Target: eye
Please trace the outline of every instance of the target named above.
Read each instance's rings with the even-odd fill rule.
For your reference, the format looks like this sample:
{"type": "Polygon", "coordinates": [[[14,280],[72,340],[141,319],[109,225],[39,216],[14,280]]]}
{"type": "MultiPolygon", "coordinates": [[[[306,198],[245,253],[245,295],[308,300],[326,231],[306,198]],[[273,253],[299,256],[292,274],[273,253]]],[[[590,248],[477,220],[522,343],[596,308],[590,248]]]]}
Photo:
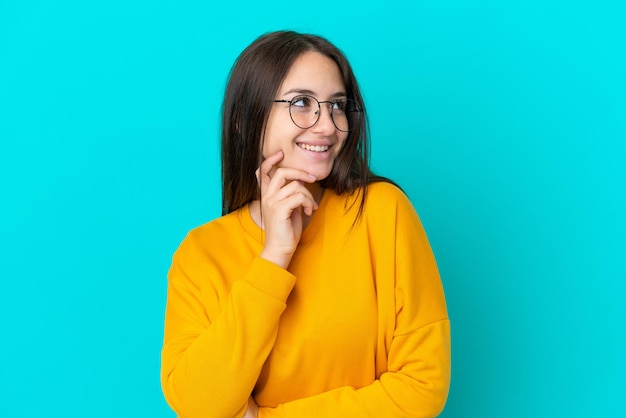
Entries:
{"type": "Polygon", "coordinates": [[[332,108],[333,112],[345,112],[346,108],[346,103],[347,103],[345,99],[341,100],[337,100],[339,101],[332,102],[332,108]]]}
{"type": "Polygon", "coordinates": [[[297,96],[291,100],[291,106],[296,109],[305,111],[306,110],[310,109],[312,105],[312,101],[310,97],[306,96],[297,96]]]}

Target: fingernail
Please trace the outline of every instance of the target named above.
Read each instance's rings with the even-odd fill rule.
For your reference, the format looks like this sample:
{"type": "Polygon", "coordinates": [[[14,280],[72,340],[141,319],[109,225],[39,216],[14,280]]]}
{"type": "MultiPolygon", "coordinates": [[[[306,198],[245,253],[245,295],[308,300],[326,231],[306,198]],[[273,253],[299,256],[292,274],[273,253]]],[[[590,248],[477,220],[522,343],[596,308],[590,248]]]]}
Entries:
{"type": "Polygon", "coordinates": [[[313,179],[316,179],[316,176],[310,173],[308,173],[308,176],[313,179]]]}

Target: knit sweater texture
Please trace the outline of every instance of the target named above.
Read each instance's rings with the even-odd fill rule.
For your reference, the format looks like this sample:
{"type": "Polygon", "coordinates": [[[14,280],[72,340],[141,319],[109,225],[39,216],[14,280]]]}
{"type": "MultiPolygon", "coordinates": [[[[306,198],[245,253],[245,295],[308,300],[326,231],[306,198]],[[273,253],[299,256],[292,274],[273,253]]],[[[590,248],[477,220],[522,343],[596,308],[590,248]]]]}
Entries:
{"type": "Polygon", "coordinates": [[[447,396],[450,378],[450,329],[442,286],[432,251],[420,221],[408,198],[395,186],[383,182],[370,185],[362,217],[355,222],[360,200],[358,196],[340,196],[327,189],[304,233],[287,270],[259,257],[263,248],[264,232],[254,222],[247,206],[190,231],[175,253],[169,275],[161,376],[163,391],[170,406],[183,418],[243,417],[251,393],[260,407],[259,418],[382,417],[433,417],[442,411],[447,396]]]}

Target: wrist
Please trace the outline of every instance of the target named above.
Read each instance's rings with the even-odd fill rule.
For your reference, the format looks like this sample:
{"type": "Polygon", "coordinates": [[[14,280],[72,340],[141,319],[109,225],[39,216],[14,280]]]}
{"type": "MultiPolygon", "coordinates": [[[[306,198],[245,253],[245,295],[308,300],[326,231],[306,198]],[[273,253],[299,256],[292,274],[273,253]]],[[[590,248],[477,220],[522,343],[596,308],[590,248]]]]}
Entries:
{"type": "Polygon", "coordinates": [[[261,252],[260,257],[286,270],[290,263],[293,254],[282,254],[264,250],[261,252]]]}

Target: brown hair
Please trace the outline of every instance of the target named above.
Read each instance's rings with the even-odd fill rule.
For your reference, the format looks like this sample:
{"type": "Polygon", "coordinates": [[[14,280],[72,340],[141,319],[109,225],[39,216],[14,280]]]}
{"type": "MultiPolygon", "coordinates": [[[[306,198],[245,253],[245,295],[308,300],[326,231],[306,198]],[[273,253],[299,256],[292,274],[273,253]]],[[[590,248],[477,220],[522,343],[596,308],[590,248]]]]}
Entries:
{"type": "Polygon", "coordinates": [[[222,109],[222,213],[227,214],[244,206],[260,196],[255,171],[262,161],[261,141],[275,95],[295,60],[303,53],[309,51],[319,52],[333,60],[338,66],[345,85],[347,97],[355,101],[363,112],[358,124],[350,130],[346,140],[335,160],[330,176],[320,182],[322,187],[332,189],[338,194],[351,193],[363,185],[359,213],[363,210],[367,184],[383,179],[372,174],[368,162],[368,124],[363,101],[356,79],[349,63],[343,53],[323,37],[289,31],[278,31],[261,36],[245,49],[237,59],[230,73],[222,109]]]}

